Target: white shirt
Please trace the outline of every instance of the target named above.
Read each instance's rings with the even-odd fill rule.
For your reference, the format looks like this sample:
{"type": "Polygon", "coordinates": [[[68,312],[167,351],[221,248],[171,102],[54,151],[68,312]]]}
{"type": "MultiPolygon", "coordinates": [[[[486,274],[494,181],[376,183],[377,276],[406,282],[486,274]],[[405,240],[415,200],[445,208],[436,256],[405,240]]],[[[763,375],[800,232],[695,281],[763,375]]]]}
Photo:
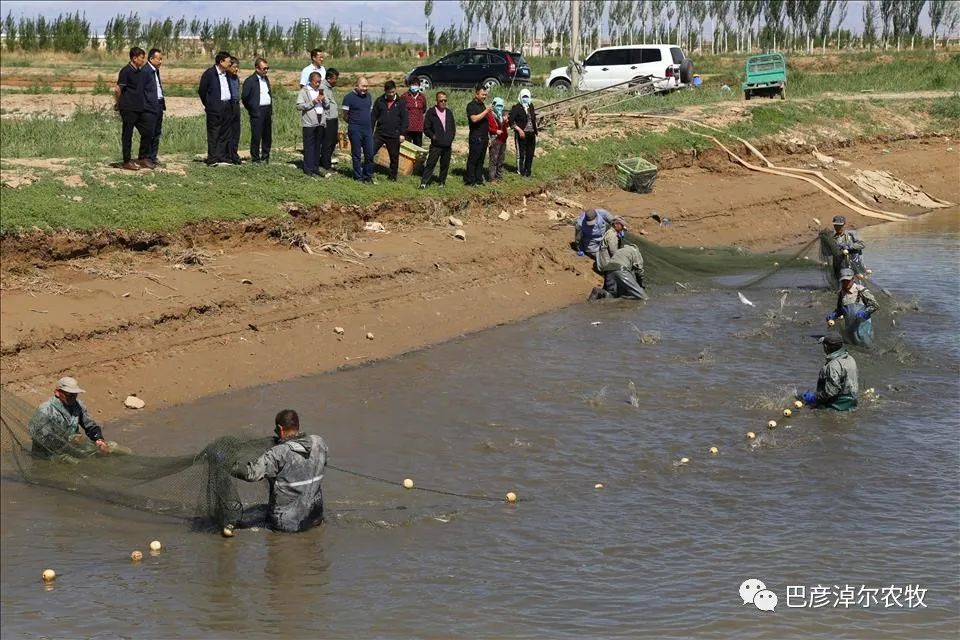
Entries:
{"type": "Polygon", "coordinates": [[[322,65],[318,67],[315,66],[311,63],[302,70],[300,78],[300,86],[309,86],[309,75],[314,72],[319,72],[321,82],[325,81],[325,69],[322,65]]]}
{"type": "MultiPolygon", "coordinates": [[[[311,100],[315,100],[320,94],[319,90],[314,89],[309,85],[305,87],[308,95],[311,100]]],[[[325,109],[322,103],[317,103],[314,108],[315,112],[319,115],[323,115],[325,109]]]]}
{"type": "Polygon", "coordinates": [[[231,95],[229,86],[225,71],[218,68],[218,78],[220,86],[220,97],[221,101],[231,101],[231,95]]]}
{"type": "Polygon", "coordinates": [[[272,103],[267,82],[263,76],[257,74],[259,82],[259,106],[266,106],[272,103]]]}
{"type": "Polygon", "coordinates": [[[164,98],[160,81],[158,71],[152,64],[148,62],[147,64],[149,68],[154,72],[155,78],[157,82],[157,94],[158,100],[163,100],[164,98]]]}

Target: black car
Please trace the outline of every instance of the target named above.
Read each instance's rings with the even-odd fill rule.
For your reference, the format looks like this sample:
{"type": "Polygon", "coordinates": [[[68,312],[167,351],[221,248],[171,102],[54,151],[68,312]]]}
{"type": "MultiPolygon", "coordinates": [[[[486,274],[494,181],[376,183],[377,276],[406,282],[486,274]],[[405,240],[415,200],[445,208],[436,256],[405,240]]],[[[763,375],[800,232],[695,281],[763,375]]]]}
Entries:
{"type": "Polygon", "coordinates": [[[471,88],[481,82],[487,89],[500,85],[529,84],[531,79],[530,67],[520,53],[496,49],[472,48],[453,52],[428,65],[416,67],[408,74],[407,83],[419,83],[425,91],[434,86],[467,87],[471,88]]]}

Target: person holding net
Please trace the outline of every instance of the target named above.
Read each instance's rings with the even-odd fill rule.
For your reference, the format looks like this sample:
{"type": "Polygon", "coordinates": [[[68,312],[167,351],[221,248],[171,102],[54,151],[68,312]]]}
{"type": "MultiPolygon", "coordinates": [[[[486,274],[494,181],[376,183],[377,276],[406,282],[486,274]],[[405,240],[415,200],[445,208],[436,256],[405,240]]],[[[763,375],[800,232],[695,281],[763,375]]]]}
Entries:
{"type": "Polygon", "coordinates": [[[859,386],[857,363],[847,351],[840,336],[828,335],[820,339],[825,354],[826,360],[819,373],[816,391],[808,390],[799,396],[800,400],[814,408],[828,408],[840,411],[848,411],[857,407],[859,386]]]}
{"type": "MultiPolygon", "coordinates": [[[[276,531],[292,533],[306,530],[321,523],[323,518],[323,498],[321,486],[329,450],[321,437],[315,435],[301,434],[298,413],[290,408],[277,413],[275,424],[276,444],[255,459],[246,463],[236,462],[230,472],[233,477],[249,482],[257,482],[267,479],[269,486],[269,503],[253,509],[239,524],[243,526],[253,521],[265,518],[268,526],[276,531]]],[[[224,526],[223,534],[228,537],[233,536],[233,523],[224,526]]]]}
{"type": "Polygon", "coordinates": [[[594,287],[588,299],[589,301],[608,298],[620,298],[646,301],[649,297],[644,288],[644,274],[643,259],[637,245],[632,243],[632,236],[624,236],[621,240],[622,246],[613,253],[602,270],[604,277],[604,284],[602,288],[594,287]]]}
{"type": "Polygon", "coordinates": [[[827,322],[836,321],[842,318],[844,322],[845,335],[848,341],[854,344],[865,346],[872,344],[873,340],[873,332],[871,316],[879,310],[880,306],[875,296],[864,286],[856,281],[856,277],[852,269],[844,268],[839,272],[840,287],[835,310],[826,316],[827,322]]]}
{"type": "Polygon", "coordinates": [[[844,216],[838,215],[832,219],[834,230],[833,240],[840,253],[835,260],[835,272],[839,272],[840,268],[850,268],[857,274],[863,274],[867,272],[863,263],[862,254],[865,245],[857,232],[846,228],[846,220],[844,216]]]}
{"type": "Polygon", "coordinates": [[[63,377],[58,382],[53,396],[38,407],[28,423],[28,428],[32,441],[32,455],[41,458],[53,459],[60,462],[75,463],[80,459],[97,454],[120,453],[129,453],[129,450],[119,446],[116,442],[109,442],[104,439],[101,427],[90,415],[86,407],[80,400],[78,395],[85,392],[73,377],[63,377]]]}

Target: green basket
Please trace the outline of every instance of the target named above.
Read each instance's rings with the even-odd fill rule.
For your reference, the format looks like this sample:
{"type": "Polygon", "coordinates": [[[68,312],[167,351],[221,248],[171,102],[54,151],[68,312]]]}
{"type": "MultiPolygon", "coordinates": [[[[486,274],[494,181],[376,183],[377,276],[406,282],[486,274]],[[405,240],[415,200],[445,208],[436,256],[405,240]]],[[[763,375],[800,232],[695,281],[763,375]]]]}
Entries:
{"type": "Polygon", "coordinates": [[[617,182],[622,189],[640,193],[648,193],[652,191],[656,178],[658,170],[656,166],[641,157],[627,158],[617,163],[617,182]]]}

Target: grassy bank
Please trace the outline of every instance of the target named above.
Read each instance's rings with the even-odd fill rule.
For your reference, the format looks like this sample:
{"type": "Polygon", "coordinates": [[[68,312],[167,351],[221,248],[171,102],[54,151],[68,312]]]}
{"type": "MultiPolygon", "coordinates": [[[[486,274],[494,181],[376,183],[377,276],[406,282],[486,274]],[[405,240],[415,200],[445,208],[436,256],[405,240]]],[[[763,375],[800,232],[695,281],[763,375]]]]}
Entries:
{"type": "MultiPolygon", "coordinates": [[[[390,200],[413,211],[424,206],[418,177],[402,177],[394,184],[381,177],[378,185],[359,185],[350,179],[349,158],[342,157],[338,176],[325,179],[307,179],[298,169],[299,154],[293,149],[298,132],[286,125],[278,131],[277,142],[287,147],[276,153],[270,166],[205,167],[193,153],[203,148],[203,118],[171,118],[162,149],[168,163],[166,171],[128,173],[104,168],[102,147],[117,148],[117,123],[107,114],[82,114],[79,121],[45,121],[42,133],[34,133],[29,144],[6,131],[10,123],[4,123],[3,146],[27,152],[35,158],[38,145],[47,152],[66,142],[90,153],[52,166],[40,166],[34,161],[19,165],[6,154],[0,164],[3,172],[30,176],[32,185],[4,189],[0,234],[21,228],[72,229],[121,228],[133,230],[172,230],[192,222],[282,215],[281,203],[294,202],[308,206],[329,202],[362,205],[390,200]]],[[[646,133],[638,127],[618,139],[572,140],[573,132],[555,131],[541,140],[545,153],[536,159],[532,181],[512,175],[513,154],[507,154],[508,177],[501,183],[470,190],[461,181],[465,158],[454,155],[452,175],[445,190],[431,189],[426,196],[459,199],[481,195],[510,196],[529,191],[542,184],[559,182],[570,177],[611,166],[618,158],[635,155],[655,158],[663,152],[706,148],[710,142],[681,128],[646,133]]],[[[799,128],[835,130],[845,126],[864,135],[898,132],[900,125],[880,115],[882,106],[875,104],[868,111],[862,103],[835,101],[801,103],[776,101],[751,107],[745,116],[728,123],[726,132],[753,140],[799,128]]],[[[923,120],[932,131],[955,125],[960,108],[960,96],[934,101],[902,101],[889,106],[889,111],[923,120]]],[[[612,171],[606,171],[603,179],[613,180],[612,171]]]]}

